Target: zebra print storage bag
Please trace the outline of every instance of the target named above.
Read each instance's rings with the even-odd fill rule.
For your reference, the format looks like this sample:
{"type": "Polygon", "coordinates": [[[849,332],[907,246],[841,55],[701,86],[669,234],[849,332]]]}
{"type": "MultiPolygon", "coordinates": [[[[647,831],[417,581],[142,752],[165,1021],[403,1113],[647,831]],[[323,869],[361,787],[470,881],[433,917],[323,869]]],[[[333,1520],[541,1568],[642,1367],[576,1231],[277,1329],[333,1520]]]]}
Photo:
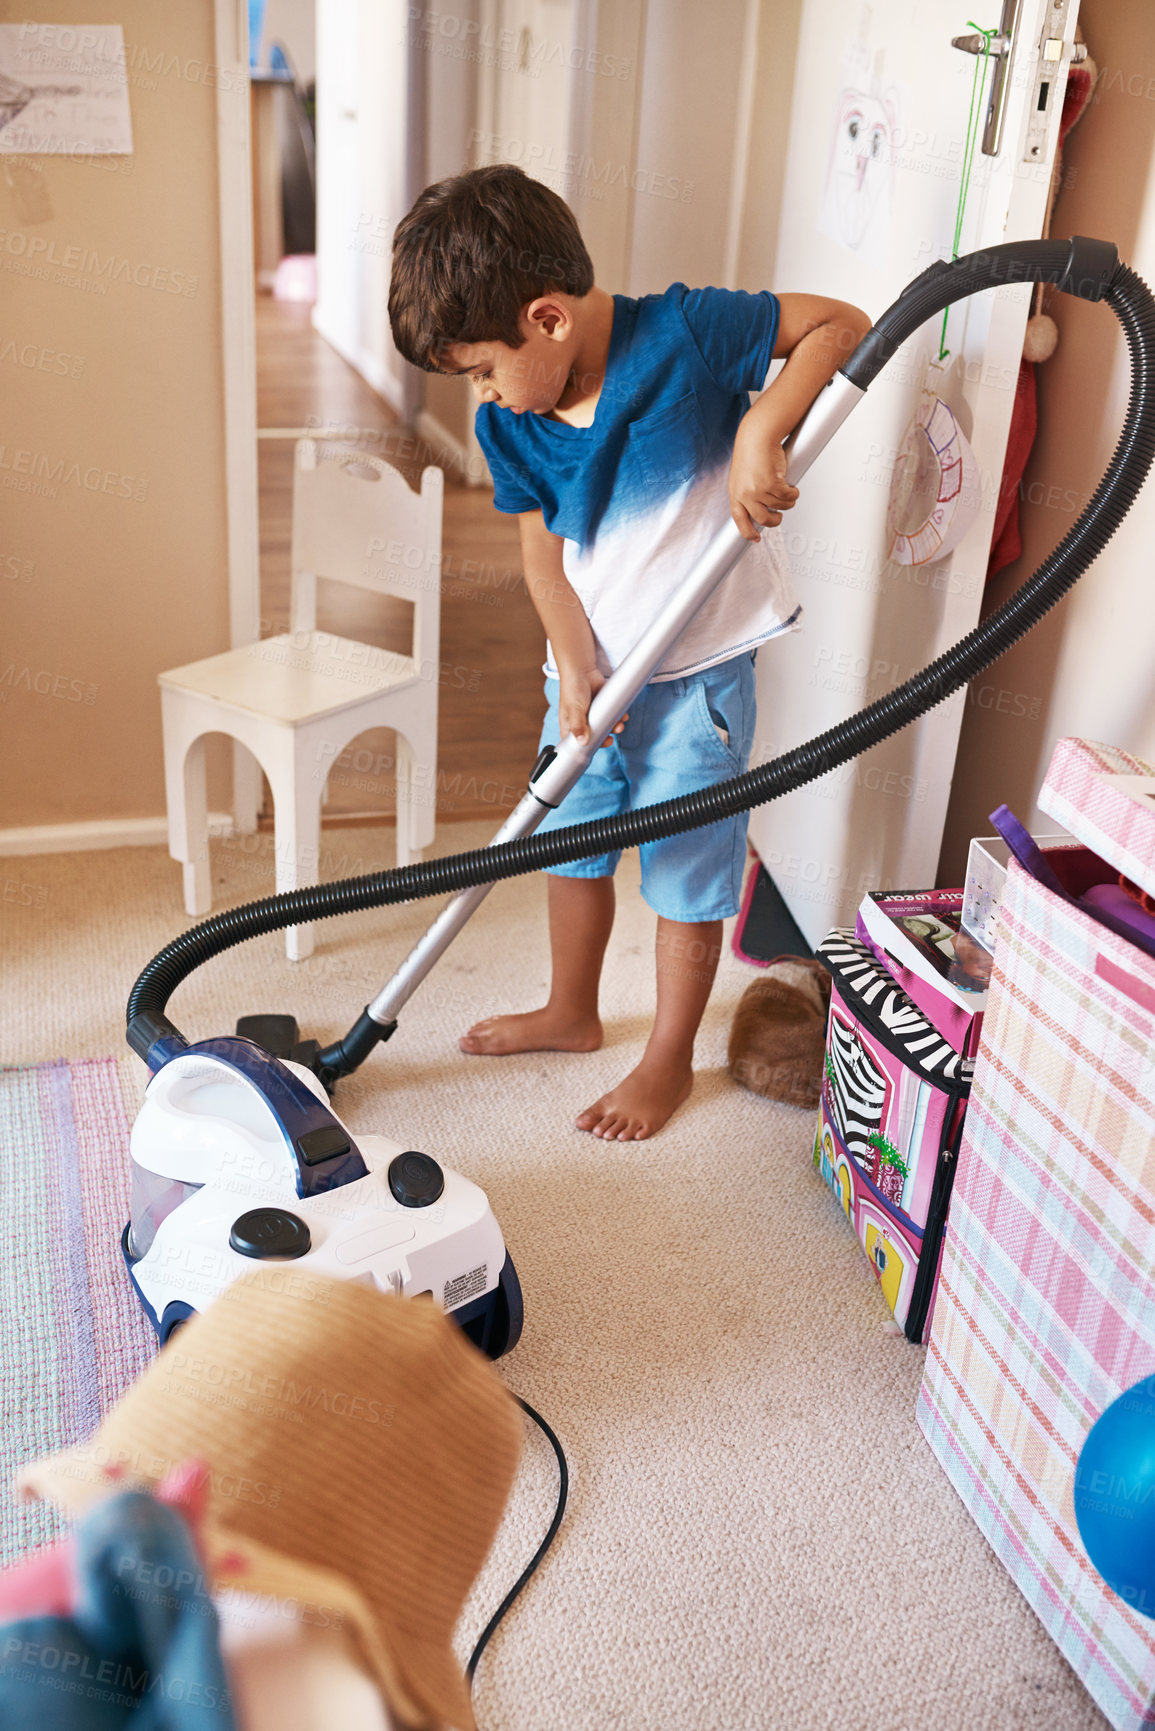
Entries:
{"type": "Polygon", "coordinates": [[[836,929],[817,947],[817,957],[832,975],[833,984],[814,1162],[853,1225],[895,1318],[911,1341],[921,1343],[931,1317],[951,1191],[974,1063],[949,1044],[851,930],[836,929]]]}

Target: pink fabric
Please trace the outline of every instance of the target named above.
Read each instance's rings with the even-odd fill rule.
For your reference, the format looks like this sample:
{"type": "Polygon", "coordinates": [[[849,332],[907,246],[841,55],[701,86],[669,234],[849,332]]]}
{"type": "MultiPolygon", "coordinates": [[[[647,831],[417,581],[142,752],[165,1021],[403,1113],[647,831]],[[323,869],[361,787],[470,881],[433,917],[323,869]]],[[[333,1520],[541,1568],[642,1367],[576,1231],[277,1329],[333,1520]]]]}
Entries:
{"type": "MultiPolygon", "coordinates": [[[[987,581],[1022,554],[1022,542],[1019,507],[1021,482],[1037,432],[1037,396],[1034,364],[1024,359],[1020,364],[987,572],[987,581]]],[[[1088,66],[1071,66],[1068,71],[1056,157],[1056,172],[1060,166],[1062,147],[1069,132],[1082,114],[1092,89],[1093,79],[1088,66]]],[[[1050,214],[1049,210],[1043,234],[1050,234],[1050,214]]]]}
{"type": "Polygon", "coordinates": [[[987,570],[987,582],[1000,570],[1020,557],[1022,550],[1020,515],[1020,486],[1037,432],[1037,401],[1034,363],[1022,358],[1020,363],[995,520],[995,524],[987,570]]]}
{"type": "MultiPolygon", "coordinates": [[[[71,1614],[75,1605],[74,1544],[71,1536],[0,1573],[0,1623],[40,1616],[66,1616],[71,1614]]],[[[210,1482],[209,1468],[203,1461],[191,1460],[178,1464],[156,1488],[156,1499],[182,1512],[199,1547],[199,1529],[206,1508],[210,1482]]],[[[105,1472],[112,1483],[123,1476],[115,1466],[105,1472]]]]}
{"type": "Polygon", "coordinates": [[[74,1605],[73,1540],[67,1539],[0,1573],[0,1624],[33,1617],[70,1615],[74,1605]]]}

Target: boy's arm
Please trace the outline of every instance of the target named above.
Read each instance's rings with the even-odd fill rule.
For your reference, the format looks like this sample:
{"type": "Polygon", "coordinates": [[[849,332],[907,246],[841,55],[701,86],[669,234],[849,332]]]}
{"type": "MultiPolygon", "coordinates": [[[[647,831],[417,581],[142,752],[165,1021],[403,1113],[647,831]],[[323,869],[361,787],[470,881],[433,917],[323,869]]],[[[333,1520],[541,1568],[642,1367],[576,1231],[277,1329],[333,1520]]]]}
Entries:
{"type": "Polygon", "coordinates": [[[790,294],[779,297],[779,323],[774,352],[775,358],[786,358],[786,365],[742,420],[735,442],[729,482],[732,518],[746,539],[759,540],[758,528],[775,526],[798,497],[798,490],[785,482],[787,459],[781,445],[825,385],[871,327],[869,315],[850,304],[818,296],[790,294]]]}
{"type": "MultiPolygon", "coordinates": [[[[526,586],[550,641],[559,676],[559,718],[561,739],[571,733],[583,742],[588,736],[588,710],[593,697],[605,681],[597,667],[594,635],[583,607],[563,571],[563,539],[546,528],[541,510],[518,514],[526,586]]],[[[622,732],[622,722],[613,731],[622,732]]]]}

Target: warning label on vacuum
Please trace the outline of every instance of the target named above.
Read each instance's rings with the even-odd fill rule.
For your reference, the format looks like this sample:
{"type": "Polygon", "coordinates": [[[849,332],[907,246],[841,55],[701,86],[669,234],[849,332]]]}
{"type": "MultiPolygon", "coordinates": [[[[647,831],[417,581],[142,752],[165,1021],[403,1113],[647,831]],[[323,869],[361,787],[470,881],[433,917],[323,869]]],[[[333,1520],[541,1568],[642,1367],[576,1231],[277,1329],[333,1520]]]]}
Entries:
{"type": "Polygon", "coordinates": [[[456,1307],[470,1299],[483,1293],[486,1289],[488,1264],[483,1264],[469,1272],[445,1283],[442,1307],[447,1310],[456,1307]]]}

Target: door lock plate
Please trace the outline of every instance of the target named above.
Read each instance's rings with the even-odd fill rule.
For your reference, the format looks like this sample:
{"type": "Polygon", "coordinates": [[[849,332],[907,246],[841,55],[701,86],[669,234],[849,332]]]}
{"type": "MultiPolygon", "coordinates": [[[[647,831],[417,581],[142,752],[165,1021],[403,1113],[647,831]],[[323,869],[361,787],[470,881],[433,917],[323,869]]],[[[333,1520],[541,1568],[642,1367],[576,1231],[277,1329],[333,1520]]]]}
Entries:
{"type": "Polygon", "coordinates": [[[1034,72],[1022,162],[1042,164],[1046,161],[1047,132],[1051,117],[1065,87],[1064,63],[1086,59],[1086,50],[1083,44],[1067,43],[1064,39],[1071,9],[1069,0],[1052,0],[1044,20],[1034,72]]]}

